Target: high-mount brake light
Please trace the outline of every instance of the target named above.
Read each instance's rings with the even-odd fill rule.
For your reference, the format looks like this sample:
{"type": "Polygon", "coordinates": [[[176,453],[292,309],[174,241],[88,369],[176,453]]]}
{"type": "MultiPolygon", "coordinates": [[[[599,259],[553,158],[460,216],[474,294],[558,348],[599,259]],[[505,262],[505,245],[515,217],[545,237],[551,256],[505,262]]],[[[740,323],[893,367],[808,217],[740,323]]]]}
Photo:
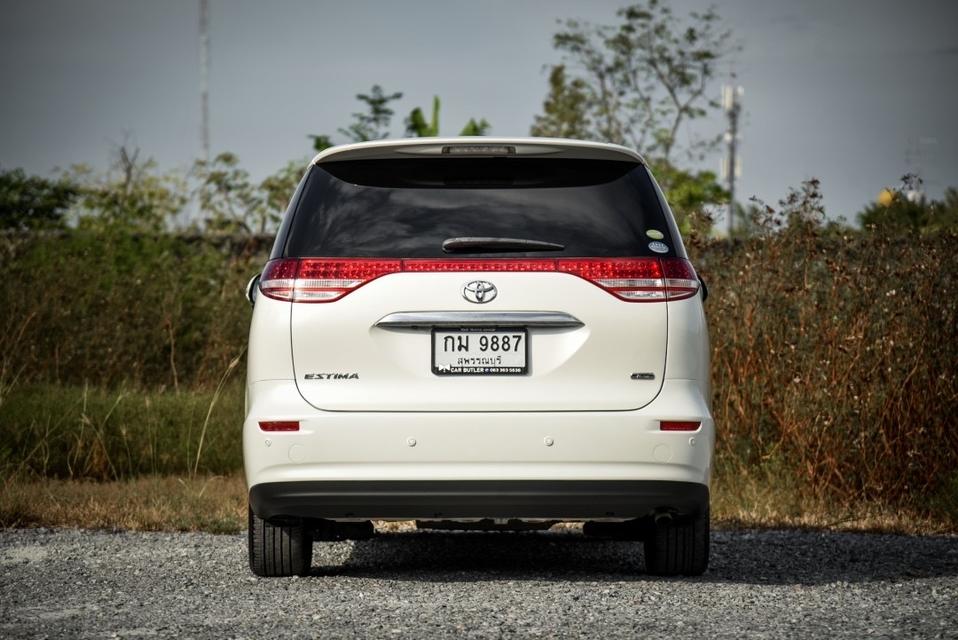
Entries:
{"type": "Polygon", "coordinates": [[[622,300],[630,302],[655,302],[690,298],[698,293],[700,284],[692,265],[685,258],[539,258],[446,259],[312,258],[288,258],[272,260],[267,265],[260,280],[260,290],[267,297],[284,301],[318,303],[335,301],[373,280],[392,273],[491,272],[561,272],[583,278],[622,300]]]}
{"type": "Polygon", "coordinates": [[[449,155],[476,156],[489,156],[516,155],[516,147],[512,145],[469,144],[457,144],[442,146],[442,155],[449,155]]]}

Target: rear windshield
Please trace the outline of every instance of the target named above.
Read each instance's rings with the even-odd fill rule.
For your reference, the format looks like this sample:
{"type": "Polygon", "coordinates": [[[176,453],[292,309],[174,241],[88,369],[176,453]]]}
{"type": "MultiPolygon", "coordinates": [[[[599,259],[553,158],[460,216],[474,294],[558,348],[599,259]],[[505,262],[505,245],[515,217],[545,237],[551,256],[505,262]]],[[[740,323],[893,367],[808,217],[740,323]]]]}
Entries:
{"type": "Polygon", "coordinates": [[[676,254],[650,175],[640,164],[618,161],[510,158],[421,159],[340,161],[312,167],[292,217],[284,253],[289,257],[452,257],[442,249],[444,241],[455,238],[503,238],[529,240],[563,246],[535,251],[506,251],[490,245],[454,253],[460,257],[642,256],[676,254]],[[658,254],[648,247],[656,239],[658,254]]]}

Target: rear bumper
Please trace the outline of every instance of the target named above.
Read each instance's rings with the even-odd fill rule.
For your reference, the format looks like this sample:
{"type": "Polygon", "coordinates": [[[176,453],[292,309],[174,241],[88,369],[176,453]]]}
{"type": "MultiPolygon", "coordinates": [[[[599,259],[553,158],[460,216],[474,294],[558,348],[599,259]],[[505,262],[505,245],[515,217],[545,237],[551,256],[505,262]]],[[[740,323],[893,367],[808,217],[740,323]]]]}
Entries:
{"type": "Polygon", "coordinates": [[[684,515],[698,513],[708,504],[709,492],[707,485],[693,482],[643,480],[583,481],[503,480],[485,481],[319,481],[273,482],[254,485],[248,494],[253,512],[265,519],[283,517],[341,519],[433,519],[488,518],[563,519],[639,518],[664,509],[684,515]]]}
{"type": "Polygon", "coordinates": [[[324,412],[305,404],[291,380],[262,381],[249,386],[250,403],[244,427],[244,461],[251,505],[260,517],[292,516],[325,518],[386,519],[523,518],[559,519],[632,518],[658,508],[685,510],[698,503],[709,482],[714,442],[714,424],[697,381],[666,379],[657,400],[636,411],[557,412],[324,412]],[[301,429],[294,432],[262,432],[257,420],[298,420],[301,429]],[[700,428],[691,432],[661,432],[660,420],[700,421],[700,428]]]}

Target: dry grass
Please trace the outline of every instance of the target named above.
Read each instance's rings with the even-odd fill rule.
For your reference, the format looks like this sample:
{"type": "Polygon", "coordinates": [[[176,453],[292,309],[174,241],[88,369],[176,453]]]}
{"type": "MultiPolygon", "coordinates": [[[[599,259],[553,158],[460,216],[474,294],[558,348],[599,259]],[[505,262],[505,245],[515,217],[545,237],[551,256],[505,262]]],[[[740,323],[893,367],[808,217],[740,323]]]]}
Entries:
{"type": "MultiPolygon", "coordinates": [[[[767,208],[750,236],[733,242],[689,240],[691,258],[710,286],[711,296],[706,304],[712,342],[713,412],[717,427],[715,513],[718,521],[758,526],[794,525],[914,531],[955,530],[958,519],[958,261],[954,231],[903,238],[880,230],[859,231],[823,225],[819,184],[811,180],[785,198],[779,211],[767,208]]],[[[247,277],[264,257],[172,237],[105,237],[78,233],[34,240],[0,254],[6,277],[0,284],[0,477],[86,479],[111,482],[101,485],[35,483],[52,496],[81,487],[119,487],[118,496],[141,482],[138,477],[236,474],[241,467],[242,363],[236,359],[247,341],[249,308],[240,293],[247,277]],[[213,386],[233,371],[219,392],[213,386]]],[[[30,488],[13,483],[5,491],[22,490],[20,516],[4,495],[3,522],[45,522],[51,509],[31,506],[30,488]]],[[[162,516],[155,526],[193,528],[192,519],[162,516]]],[[[159,496],[155,502],[188,511],[193,503],[159,496]]],[[[129,526],[105,516],[91,526],[129,526]]],[[[96,504],[114,500],[106,489],[96,504]]]]}
{"type": "Polygon", "coordinates": [[[21,476],[97,480],[123,480],[146,476],[191,475],[233,475],[242,467],[241,440],[244,386],[232,371],[239,359],[220,376],[221,385],[215,389],[148,390],[132,388],[96,388],[61,385],[21,385],[6,397],[0,407],[0,477],[21,476]]]}
{"type": "Polygon", "coordinates": [[[0,489],[0,527],[73,527],[151,531],[202,531],[225,533],[240,531],[246,527],[246,493],[242,476],[191,477],[187,476],[153,476],[127,480],[105,482],[47,479],[8,479],[0,489]]]}
{"type": "MultiPolygon", "coordinates": [[[[99,482],[45,479],[9,479],[0,491],[0,527],[71,527],[149,531],[205,531],[219,533],[236,533],[246,528],[246,493],[243,477],[233,475],[193,478],[185,476],[147,477],[124,481],[99,482]]],[[[713,525],[718,528],[801,528],[885,532],[925,535],[958,532],[958,522],[946,519],[936,519],[882,506],[876,503],[853,506],[841,506],[818,499],[808,498],[780,485],[775,488],[764,478],[740,476],[720,479],[714,483],[712,507],[713,525]]],[[[408,531],[414,529],[413,522],[389,522],[376,525],[380,531],[408,531]]],[[[563,525],[564,529],[577,530],[579,525],[563,525]]]]}
{"type": "Polygon", "coordinates": [[[712,287],[707,306],[712,343],[713,409],[718,432],[716,464],[752,474],[769,466],[781,471],[769,477],[778,486],[799,484],[809,495],[841,504],[882,503],[891,507],[930,512],[938,501],[954,505],[958,479],[958,430],[954,429],[958,405],[958,268],[953,246],[958,237],[944,235],[918,241],[863,234],[832,235],[799,228],[735,245],[715,245],[695,249],[695,261],[712,287]]]}
{"type": "Polygon", "coordinates": [[[890,506],[879,501],[855,501],[844,503],[833,497],[824,497],[794,486],[787,479],[771,477],[766,472],[737,475],[719,475],[712,483],[712,527],[728,529],[748,528],[752,529],[789,528],[894,533],[913,535],[958,534],[958,518],[952,509],[920,512],[904,508],[890,506]]]}

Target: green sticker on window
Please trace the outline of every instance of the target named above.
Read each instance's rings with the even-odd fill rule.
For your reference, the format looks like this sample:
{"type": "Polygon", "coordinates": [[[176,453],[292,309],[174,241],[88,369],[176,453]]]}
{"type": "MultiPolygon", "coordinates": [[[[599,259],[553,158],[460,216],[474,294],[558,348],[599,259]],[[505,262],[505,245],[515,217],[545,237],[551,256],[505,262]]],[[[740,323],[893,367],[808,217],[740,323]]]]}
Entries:
{"type": "Polygon", "coordinates": [[[651,229],[646,231],[646,235],[651,238],[656,240],[660,240],[664,238],[664,234],[660,231],[655,229],[651,229]]]}

